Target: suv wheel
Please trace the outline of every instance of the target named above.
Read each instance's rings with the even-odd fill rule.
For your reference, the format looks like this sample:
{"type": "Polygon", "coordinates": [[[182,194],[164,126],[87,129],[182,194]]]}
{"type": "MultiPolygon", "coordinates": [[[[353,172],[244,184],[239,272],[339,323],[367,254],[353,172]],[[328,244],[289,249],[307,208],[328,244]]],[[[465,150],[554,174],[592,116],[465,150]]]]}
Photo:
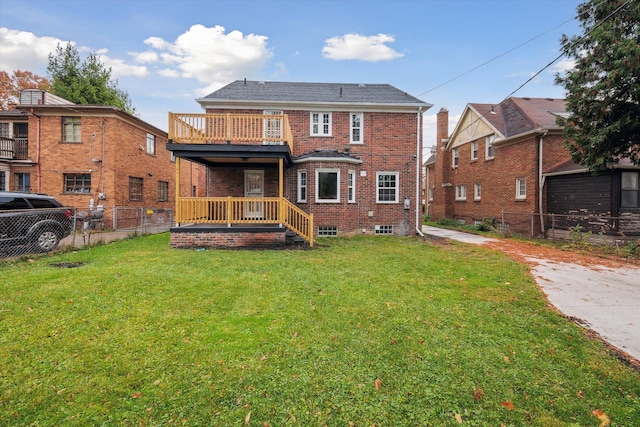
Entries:
{"type": "Polygon", "coordinates": [[[55,249],[58,245],[60,239],[58,233],[51,229],[44,228],[39,230],[34,234],[33,245],[36,250],[42,252],[47,252],[55,249]]]}

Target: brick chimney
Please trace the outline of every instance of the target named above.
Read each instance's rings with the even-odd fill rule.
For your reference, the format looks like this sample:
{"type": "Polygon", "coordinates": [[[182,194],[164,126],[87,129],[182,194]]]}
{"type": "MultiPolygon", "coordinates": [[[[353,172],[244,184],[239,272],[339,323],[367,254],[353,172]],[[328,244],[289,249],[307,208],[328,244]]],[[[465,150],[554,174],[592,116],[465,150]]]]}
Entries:
{"type": "Polygon", "coordinates": [[[451,152],[446,150],[449,134],[448,126],[449,116],[449,111],[445,108],[441,108],[437,115],[437,121],[436,125],[437,129],[436,136],[436,159],[434,167],[434,177],[433,181],[434,193],[434,198],[432,203],[431,212],[432,217],[437,220],[443,217],[453,218],[454,210],[454,199],[455,193],[453,187],[447,186],[451,181],[451,152]]]}

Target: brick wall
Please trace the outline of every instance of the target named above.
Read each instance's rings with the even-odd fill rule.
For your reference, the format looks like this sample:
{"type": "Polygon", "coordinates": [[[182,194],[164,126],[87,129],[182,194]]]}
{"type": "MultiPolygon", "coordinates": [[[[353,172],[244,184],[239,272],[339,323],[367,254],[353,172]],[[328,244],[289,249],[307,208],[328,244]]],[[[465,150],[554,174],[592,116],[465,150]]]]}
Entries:
{"type": "Polygon", "coordinates": [[[171,247],[176,248],[261,248],[284,247],[286,240],[286,236],[285,231],[279,232],[244,232],[240,231],[236,232],[198,232],[180,231],[178,228],[171,231],[170,243],[171,247]]]}

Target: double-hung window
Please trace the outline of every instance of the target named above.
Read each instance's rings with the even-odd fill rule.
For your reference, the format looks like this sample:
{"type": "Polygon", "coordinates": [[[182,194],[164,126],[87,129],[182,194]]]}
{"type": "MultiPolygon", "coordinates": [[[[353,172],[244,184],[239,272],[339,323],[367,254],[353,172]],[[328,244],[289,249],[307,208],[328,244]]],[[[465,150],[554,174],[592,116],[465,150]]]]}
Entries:
{"type": "Polygon", "coordinates": [[[298,170],[298,180],[297,203],[307,203],[307,170],[298,170]]]}
{"type": "Polygon", "coordinates": [[[470,143],[471,149],[471,160],[477,160],[478,158],[478,141],[474,141],[470,143]]]}
{"type": "Polygon", "coordinates": [[[495,154],[494,142],[495,138],[495,134],[494,134],[487,136],[485,139],[485,159],[493,159],[495,154]]]}
{"type": "Polygon", "coordinates": [[[64,182],[64,187],[63,191],[67,193],[91,193],[91,174],[63,174],[64,182]]]}
{"type": "Polygon", "coordinates": [[[452,151],[452,166],[453,168],[457,168],[459,164],[459,150],[458,148],[454,148],[452,151]]]}
{"type": "Polygon", "coordinates": [[[526,177],[519,177],[521,178],[516,178],[516,199],[518,200],[522,200],[526,199],[526,177]]]}
{"type": "Polygon", "coordinates": [[[359,144],[363,143],[363,113],[350,113],[350,143],[355,144],[359,144]]]}
{"type": "Polygon", "coordinates": [[[146,135],[146,150],[147,154],[154,155],[156,154],[156,139],[154,134],[148,133],[146,135]]]}
{"type": "Polygon", "coordinates": [[[311,136],[332,136],[332,116],[331,112],[312,112],[310,117],[311,119],[311,127],[310,132],[311,136]]]}
{"type": "Polygon", "coordinates": [[[460,185],[456,185],[456,194],[455,199],[461,201],[467,200],[466,199],[466,185],[462,184],[458,184],[460,185]]]}
{"type": "Polygon", "coordinates": [[[621,191],[620,206],[624,208],[631,207],[633,208],[640,207],[640,173],[636,172],[621,172],[621,191]]]}
{"type": "Polygon", "coordinates": [[[481,195],[482,189],[481,184],[477,183],[475,183],[474,186],[474,200],[478,201],[481,200],[481,195]]]}
{"type": "Polygon", "coordinates": [[[356,175],[355,171],[351,170],[349,171],[348,172],[347,186],[348,192],[348,201],[349,203],[353,203],[357,200],[356,199],[355,193],[356,185],[355,179],[356,175]]]}
{"type": "Polygon", "coordinates": [[[336,203],[340,201],[340,169],[316,169],[316,202],[321,203],[336,203]]]}
{"type": "Polygon", "coordinates": [[[398,172],[376,172],[376,203],[397,203],[399,199],[399,176],[398,172]]]}
{"type": "Polygon", "coordinates": [[[63,142],[81,142],[81,117],[62,117],[62,128],[63,142]]]}
{"type": "Polygon", "coordinates": [[[19,192],[30,192],[30,173],[14,173],[14,191],[19,192]]]}

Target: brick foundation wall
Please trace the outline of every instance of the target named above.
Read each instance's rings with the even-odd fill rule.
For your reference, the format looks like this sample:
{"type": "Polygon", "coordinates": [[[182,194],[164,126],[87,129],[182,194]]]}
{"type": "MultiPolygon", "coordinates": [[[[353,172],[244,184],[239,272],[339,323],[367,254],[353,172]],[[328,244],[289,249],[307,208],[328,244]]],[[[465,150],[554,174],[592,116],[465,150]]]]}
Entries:
{"type": "Polygon", "coordinates": [[[282,247],[285,245],[286,237],[285,231],[273,232],[244,232],[240,231],[234,232],[188,232],[171,230],[170,246],[174,248],[265,248],[282,247]]]}

